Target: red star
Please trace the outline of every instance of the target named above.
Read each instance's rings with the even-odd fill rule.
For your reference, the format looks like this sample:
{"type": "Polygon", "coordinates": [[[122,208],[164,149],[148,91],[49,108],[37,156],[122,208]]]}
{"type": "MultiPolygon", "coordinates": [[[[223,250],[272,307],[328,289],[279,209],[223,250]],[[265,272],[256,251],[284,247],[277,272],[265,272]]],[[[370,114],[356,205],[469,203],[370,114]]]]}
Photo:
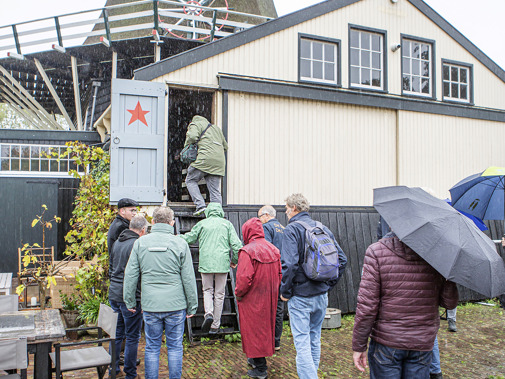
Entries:
{"type": "Polygon", "coordinates": [[[126,110],[131,113],[132,116],[130,120],[128,125],[132,124],[133,122],[138,120],[147,126],[149,126],[148,125],[145,118],[145,114],[149,113],[151,111],[146,111],[142,110],[139,100],[134,110],[126,110]]]}

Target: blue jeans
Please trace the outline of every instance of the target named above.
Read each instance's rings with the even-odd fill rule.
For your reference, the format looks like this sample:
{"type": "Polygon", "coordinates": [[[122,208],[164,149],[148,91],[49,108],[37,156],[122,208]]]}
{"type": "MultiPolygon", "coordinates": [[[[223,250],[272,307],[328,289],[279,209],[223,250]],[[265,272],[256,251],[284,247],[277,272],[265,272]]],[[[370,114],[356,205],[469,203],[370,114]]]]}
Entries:
{"type": "Polygon", "coordinates": [[[433,354],[432,361],[430,367],[430,374],[436,374],[441,373],[440,357],[439,353],[438,338],[436,336],[432,353],[433,354]]]}
{"type": "Polygon", "coordinates": [[[134,379],[137,375],[137,369],[136,365],[138,345],[140,340],[142,321],[142,311],[140,302],[137,302],[136,311],[135,313],[130,312],[127,308],[124,302],[116,302],[110,299],[110,304],[115,313],[118,313],[118,317],[116,331],[115,349],[116,355],[116,373],[120,372],[119,364],[119,360],[122,342],[126,339],[124,354],[124,371],[128,379],[134,379]]]}
{"type": "Polygon", "coordinates": [[[321,329],[328,303],[327,293],[311,297],[304,297],[294,296],[288,300],[288,305],[290,324],[297,354],[296,358],[297,372],[300,379],[312,379],[317,378],[317,372],[320,360],[321,344],[321,329]]]}
{"type": "Polygon", "coordinates": [[[161,342],[163,331],[165,331],[167,349],[169,376],[170,379],[181,378],[182,372],[183,346],[182,344],[184,332],[184,322],[186,319],[186,310],[168,312],[148,312],[144,311],[145,334],[146,338],[145,357],[145,379],[157,379],[159,371],[159,361],[161,342]]]}
{"type": "Polygon", "coordinates": [[[433,355],[432,351],[422,351],[406,350],[391,348],[381,344],[371,339],[369,345],[368,356],[370,371],[370,379],[396,379],[429,378],[431,361],[433,355]]]}

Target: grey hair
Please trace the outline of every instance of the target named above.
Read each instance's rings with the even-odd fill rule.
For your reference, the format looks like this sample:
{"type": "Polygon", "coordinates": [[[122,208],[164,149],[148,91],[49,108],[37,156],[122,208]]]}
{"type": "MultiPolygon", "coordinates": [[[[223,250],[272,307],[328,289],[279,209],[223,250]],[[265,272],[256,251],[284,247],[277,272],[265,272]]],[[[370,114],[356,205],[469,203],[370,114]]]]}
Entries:
{"type": "Polygon", "coordinates": [[[158,223],[163,223],[168,224],[174,220],[174,211],[170,208],[166,206],[160,206],[155,209],[153,213],[153,221],[155,224],[158,223]]]}
{"type": "Polygon", "coordinates": [[[148,222],[143,215],[135,215],[130,222],[129,230],[141,231],[145,229],[148,225],[148,222]]]}
{"type": "Polygon", "coordinates": [[[285,199],[286,204],[290,207],[296,207],[296,209],[300,212],[308,212],[310,208],[310,205],[308,201],[305,197],[305,196],[300,193],[296,193],[289,196],[285,199]]]}
{"type": "Polygon", "coordinates": [[[261,208],[260,208],[259,212],[260,216],[262,214],[266,214],[270,215],[270,216],[275,218],[276,216],[276,210],[270,205],[265,205],[261,208]]]}

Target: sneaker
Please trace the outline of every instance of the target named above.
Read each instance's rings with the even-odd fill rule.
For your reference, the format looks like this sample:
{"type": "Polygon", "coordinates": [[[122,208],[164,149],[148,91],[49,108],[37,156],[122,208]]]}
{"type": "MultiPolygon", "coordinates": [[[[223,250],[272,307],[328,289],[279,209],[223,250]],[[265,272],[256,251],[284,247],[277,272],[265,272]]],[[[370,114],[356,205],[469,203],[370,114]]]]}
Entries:
{"type": "Polygon", "coordinates": [[[202,324],[201,329],[203,333],[208,333],[210,329],[213,322],[213,317],[211,314],[207,314],[202,324]]]}
{"type": "Polygon", "coordinates": [[[254,369],[256,368],[256,364],[255,366],[253,358],[248,358],[247,360],[247,364],[253,368],[254,369]]]}
{"type": "Polygon", "coordinates": [[[218,328],[210,328],[209,333],[210,334],[218,334],[220,331],[220,329],[218,328]]]}
{"type": "Polygon", "coordinates": [[[193,214],[193,216],[199,216],[203,214],[206,209],[206,207],[202,207],[204,208],[197,209],[193,214]]]}
{"type": "Polygon", "coordinates": [[[280,351],[280,346],[277,346],[277,344],[274,348],[275,351],[280,351]]]}
{"type": "Polygon", "coordinates": [[[260,371],[256,368],[247,371],[247,375],[250,377],[254,378],[263,379],[267,378],[267,371],[260,371]]]}
{"type": "Polygon", "coordinates": [[[457,332],[456,321],[452,319],[448,319],[448,331],[453,332],[457,332]]]}
{"type": "Polygon", "coordinates": [[[442,372],[438,373],[435,374],[431,373],[430,374],[430,379],[443,379],[443,377],[442,372]]]}

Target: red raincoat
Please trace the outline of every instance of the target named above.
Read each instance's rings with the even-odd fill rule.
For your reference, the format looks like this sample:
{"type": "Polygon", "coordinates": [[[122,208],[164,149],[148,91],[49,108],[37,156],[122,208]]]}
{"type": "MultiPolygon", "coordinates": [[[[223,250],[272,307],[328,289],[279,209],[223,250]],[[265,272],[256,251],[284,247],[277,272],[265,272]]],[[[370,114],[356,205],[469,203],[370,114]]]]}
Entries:
{"type": "Polygon", "coordinates": [[[270,356],[274,355],[274,333],[278,294],[281,276],[280,252],[274,245],[265,240],[263,228],[261,222],[258,218],[252,218],[243,224],[242,231],[245,246],[239,250],[239,254],[235,293],[237,297],[243,350],[248,358],[257,358],[270,356]]]}

